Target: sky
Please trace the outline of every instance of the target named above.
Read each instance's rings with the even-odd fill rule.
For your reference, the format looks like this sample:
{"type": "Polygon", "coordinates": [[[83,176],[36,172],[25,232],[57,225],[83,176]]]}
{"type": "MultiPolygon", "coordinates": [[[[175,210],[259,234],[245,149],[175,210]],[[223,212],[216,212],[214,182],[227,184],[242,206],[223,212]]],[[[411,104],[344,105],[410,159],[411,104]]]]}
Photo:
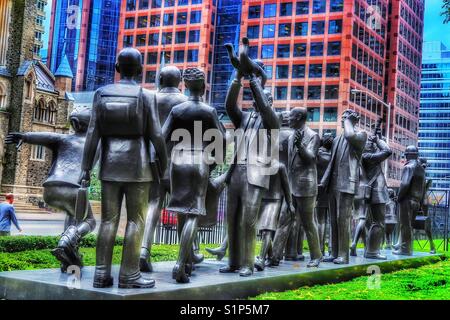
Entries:
{"type": "Polygon", "coordinates": [[[425,0],[425,6],[424,29],[424,41],[442,41],[447,47],[450,46],[450,23],[446,24],[443,23],[443,18],[440,14],[443,10],[441,9],[443,0],[425,0]]]}

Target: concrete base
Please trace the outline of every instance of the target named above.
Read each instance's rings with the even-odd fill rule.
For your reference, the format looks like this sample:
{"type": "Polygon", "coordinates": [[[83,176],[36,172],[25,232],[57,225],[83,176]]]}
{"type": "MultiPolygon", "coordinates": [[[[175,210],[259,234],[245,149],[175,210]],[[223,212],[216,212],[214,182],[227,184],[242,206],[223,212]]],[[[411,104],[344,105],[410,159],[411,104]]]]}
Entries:
{"type": "Polygon", "coordinates": [[[440,260],[439,256],[425,253],[416,253],[412,256],[396,256],[387,251],[388,260],[373,260],[360,257],[352,257],[350,265],[336,265],[332,263],[322,263],[319,268],[306,269],[306,262],[282,262],[278,268],[267,268],[262,272],[255,272],[254,276],[247,278],[241,277],[237,274],[222,274],[217,270],[226,263],[208,260],[197,266],[189,284],[177,284],[171,277],[171,272],[175,262],[168,262],[154,263],[155,272],[144,276],[156,279],[156,287],[151,289],[117,289],[118,266],[113,267],[114,287],[105,289],[96,289],[92,286],[94,267],[85,267],[82,271],[82,277],[77,289],[77,283],[72,281],[76,276],[59,273],[59,269],[51,269],[28,271],[17,271],[0,273],[0,298],[15,300],[20,299],[34,300],[39,299],[51,300],[55,299],[70,300],[116,299],[121,300],[148,299],[179,299],[184,300],[207,299],[228,299],[245,298],[269,291],[282,291],[297,288],[301,286],[346,281],[356,277],[367,275],[368,266],[379,265],[382,274],[406,268],[410,268],[436,262],[440,260]]]}

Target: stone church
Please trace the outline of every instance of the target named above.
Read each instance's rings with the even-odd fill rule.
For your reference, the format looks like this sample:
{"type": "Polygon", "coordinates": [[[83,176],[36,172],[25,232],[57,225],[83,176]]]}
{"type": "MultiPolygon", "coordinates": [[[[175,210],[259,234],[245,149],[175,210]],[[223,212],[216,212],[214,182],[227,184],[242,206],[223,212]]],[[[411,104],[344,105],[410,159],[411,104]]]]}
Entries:
{"type": "Polygon", "coordinates": [[[69,125],[68,116],[73,107],[73,98],[70,92],[73,75],[66,57],[54,74],[40,61],[34,49],[37,24],[38,0],[0,0],[0,195],[10,192],[14,193],[20,201],[36,203],[42,198],[42,185],[51,163],[51,152],[43,147],[24,144],[17,150],[15,146],[4,146],[4,138],[8,132],[23,132],[40,131],[64,133],[69,133],[69,125]]]}

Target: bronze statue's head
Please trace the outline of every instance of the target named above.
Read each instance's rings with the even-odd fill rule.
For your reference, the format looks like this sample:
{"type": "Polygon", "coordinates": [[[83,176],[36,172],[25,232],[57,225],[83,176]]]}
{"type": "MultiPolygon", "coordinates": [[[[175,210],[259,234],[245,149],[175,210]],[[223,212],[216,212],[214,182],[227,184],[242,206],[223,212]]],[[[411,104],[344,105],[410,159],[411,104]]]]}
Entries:
{"type": "Polygon", "coordinates": [[[334,139],[333,135],[330,133],[324,133],[321,139],[321,147],[322,147],[328,150],[331,150],[333,141],[334,139]]]}
{"type": "Polygon", "coordinates": [[[395,197],[395,193],[394,189],[390,188],[388,188],[388,190],[389,198],[392,199],[395,197]]]}
{"type": "Polygon", "coordinates": [[[117,72],[124,78],[135,78],[142,74],[142,55],[137,49],[133,48],[123,48],[119,53],[117,57],[116,65],[115,67],[117,72]]]}
{"type": "Polygon", "coordinates": [[[290,127],[294,129],[298,129],[302,127],[306,122],[307,118],[307,109],[303,107],[297,107],[292,109],[291,108],[289,120],[290,124],[290,127]]]}
{"type": "Polygon", "coordinates": [[[173,87],[178,88],[179,85],[181,81],[181,73],[179,69],[175,66],[167,66],[163,68],[162,68],[159,74],[159,79],[160,87],[162,88],[169,87],[173,87]]]}
{"type": "Polygon", "coordinates": [[[77,133],[83,133],[87,131],[91,117],[91,108],[87,107],[77,107],[77,108],[73,110],[69,117],[69,120],[72,127],[77,133]]]}
{"type": "Polygon", "coordinates": [[[421,157],[418,159],[424,169],[426,169],[428,166],[427,158],[421,157]]]}
{"type": "Polygon", "coordinates": [[[199,96],[203,96],[205,92],[205,74],[201,69],[197,68],[193,67],[195,68],[187,68],[183,73],[183,79],[185,83],[186,88],[188,89],[191,95],[199,96]]]}
{"type": "MultiPolygon", "coordinates": [[[[273,97],[271,91],[267,89],[264,89],[264,93],[267,99],[268,99],[269,105],[271,107],[273,107],[273,97]]],[[[260,111],[258,109],[258,107],[255,101],[253,101],[253,107],[256,111],[260,111]]]]}
{"type": "Polygon", "coordinates": [[[371,153],[372,153],[376,152],[377,148],[375,143],[369,139],[367,139],[365,146],[364,152],[371,153]]]}
{"type": "Polygon", "coordinates": [[[415,159],[417,160],[419,155],[419,151],[417,147],[413,145],[409,145],[411,146],[407,146],[404,153],[405,157],[407,160],[411,160],[415,159]]]}
{"type": "Polygon", "coordinates": [[[279,117],[282,129],[283,128],[289,128],[289,122],[290,112],[288,111],[283,111],[279,113],[279,117]]]}
{"type": "Polygon", "coordinates": [[[344,111],[342,115],[342,128],[344,125],[344,121],[347,119],[351,120],[352,124],[355,125],[360,122],[360,116],[356,111],[351,109],[348,109],[344,111]]]}

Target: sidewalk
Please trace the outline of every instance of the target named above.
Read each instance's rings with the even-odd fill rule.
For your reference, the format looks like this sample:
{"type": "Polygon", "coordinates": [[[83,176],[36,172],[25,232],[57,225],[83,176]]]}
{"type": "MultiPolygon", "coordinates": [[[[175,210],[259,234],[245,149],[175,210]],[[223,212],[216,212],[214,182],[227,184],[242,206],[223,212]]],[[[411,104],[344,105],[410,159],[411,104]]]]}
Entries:
{"type": "Polygon", "coordinates": [[[16,212],[17,219],[20,221],[64,221],[66,216],[66,214],[62,213],[27,213],[29,214],[25,213],[16,212]]]}

